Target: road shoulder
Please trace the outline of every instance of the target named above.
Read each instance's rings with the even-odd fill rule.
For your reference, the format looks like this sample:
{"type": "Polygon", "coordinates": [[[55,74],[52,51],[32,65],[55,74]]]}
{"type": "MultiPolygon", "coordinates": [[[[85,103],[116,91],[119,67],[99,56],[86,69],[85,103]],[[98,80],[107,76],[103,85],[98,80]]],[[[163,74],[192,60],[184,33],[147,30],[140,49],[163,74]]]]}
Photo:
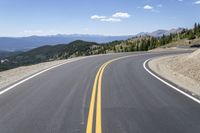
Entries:
{"type": "Polygon", "coordinates": [[[5,71],[0,72],[0,90],[3,90],[4,88],[9,86],[20,81],[29,77],[30,76],[46,70],[51,68],[55,68],[56,66],[60,66],[65,64],[71,62],[81,59],[81,57],[77,58],[75,58],[63,60],[61,60],[46,62],[37,64],[28,66],[24,66],[12,69],[5,71]]]}
{"type": "Polygon", "coordinates": [[[199,73],[200,75],[200,70],[199,65],[200,67],[200,63],[196,58],[200,55],[200,51],[198,50],[193,53],[189,54],[185,54],[169,56],[156,58],[149,61],[148,65],[151,70],[155,73],[159,75],[165,79],[175,84],[186,91],[191,93],[193,95],[198,97],[199,99],[200,93],[200,78],[199,73]]]}

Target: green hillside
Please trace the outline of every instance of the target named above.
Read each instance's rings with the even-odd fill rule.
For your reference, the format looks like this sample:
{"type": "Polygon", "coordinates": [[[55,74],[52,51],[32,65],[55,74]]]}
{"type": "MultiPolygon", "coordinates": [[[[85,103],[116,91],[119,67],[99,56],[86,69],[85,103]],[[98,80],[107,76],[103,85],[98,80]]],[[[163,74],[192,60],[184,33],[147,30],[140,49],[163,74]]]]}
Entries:
{"type": "Polygon", "coordinates": [[[88,42],[79,40],[72,42],[68,44],[60,44],[53,46],[48,45],[31,50],[30,51],[17,54],[7,57],[8,61],[0,64],[0,71],[1,71],[21,66],[39,63],[49,61],[69,58],[81,56],[85,56],[97,54],[103,54],[113,52],[113,53],[120,52],[146,51],[149,50],[160,47],[184,46],[186,45],[189,46],[200,43],[200,24],[196,23],[192,29],[185,29],[180,32],[168,35],[163,35],[162,37],[142,36],[137,37],[128,39],[129,40],[121,41],[115,41],[104,44],[100,44],[93,42],[88,42]]]}
{"type": "Polygon", "coordinates": [[[196,44],[200,44],[200,24],[198,24],[196,23],[192,29],[183,29],[181,32],[168,35],[164,35],[161,37],[143,36],[142,36],[135,38],[126,40],[121,42],[121,44],[115,46],[116,53],[117,52],[121,52],[138,51],[145,51],[160,47],[167,47],[186,46],[190,46],[196,44]]]}
{"type": "Polygon", "coordinates": [[[94,51],[100,47],[99,44],[92,42],[87,42],[78,40],[68,44],[61,44],[53,46],[48,46],[50,45],[40,47],[29,51],[5,58],[9,60],[9,62],[1,63],[0,66],[0,71],[1,71],[13,68],[20,66],[23,66],[33,64],[50,61],[52,60],[65,59],[73,57],[89,55],[94,54],[98,54],[94,51]]]}

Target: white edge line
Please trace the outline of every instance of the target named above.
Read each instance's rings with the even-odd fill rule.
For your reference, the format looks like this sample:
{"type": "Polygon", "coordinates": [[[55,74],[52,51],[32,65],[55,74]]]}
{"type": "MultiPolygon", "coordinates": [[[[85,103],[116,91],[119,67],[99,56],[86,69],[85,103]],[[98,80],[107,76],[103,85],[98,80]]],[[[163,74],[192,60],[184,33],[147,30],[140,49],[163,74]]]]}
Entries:
{"type": "MultiPolygon", "coordinates": [[[[41,71],[37,73],[22,80],[6,88],[1,91],[0,90],[0,95],[1,95],[17,86],[37,76],[48,71],[60,66],[73,62],[86,58],[93,57],[97,56],[98,55],[94,55],[90,56],[82,57],[75,59],[69,59],[69,60],[65,62],[51,67],[41,71]]],[[[143,65],[146,71],[147,71],[155,77],[156,77],[161,80],[163,79],[161,79],[152,73],[147,69],[145,65],[146,65],[146,62],[148,62],[150,59],[149,60],[145,61],[143,65]]],[[[119,59],[122,59],[128,57],[134,56],[147,55],[145,54],[139,54],[137,55],[132,55],[124,56],[119,59]]],[[[199,104],[200,102],[200,101],[196,99],[197,98],[192,97],[194,101],[194,98],[196,102],[197,101],[199,104]]],[[[191,96],[187,94],[184,92],[182,92],[189,96],[191,97],[191,96]]],[[[163,82],[165,82],[164,79],[163,82]]],[[[178,90],[180,91],[179,88],[178,90]]],[[[100,56],[102,56],[101,54],[100,56]]]]}
{"type": "Polygon", "coordinates": [[[34,75],[28,77],[10,86],[6,88],[1,91],[0,90],[0,95],[1,95],[8,91],[21,84],[39,75],[43,73],[53,69],[60,66],[73,62],[77,61],[81,59],[86,58],[84,57],[80,58],[71,60],[70,59],[65,62],[51,67],[46,69],[34,74],[34,75]]]}
{"type": "Polygon", "coordinates": [[[181,90],[169,83],[159,77],[150,71],[146,66],[147,62],[151,60],[152,59],[147,59],[149,60],[146,60],[143,64],[144,69],[150,74],[154,77],[156,78],[168,86],[179,92],[187,97],[200,104],[200,100],[199,100],[196,98],[192,96],[181,90]]]}
{"type": "Polygon", "coordinates": [[[105,54],[101,54],[99,55],[95,55],[82,57],[75,59],[69,59],[65,62],[51,67],[36,73],[31,76],[28,77],[10,86],[6,88],[1,91],[0,90],[0,95],[1,95],[12,89],[17,86],[35,77],[39,75],[55,68],[66,64],[80,60],[86,58],[94,57],[98,56],[102,56],[105,54]]]}

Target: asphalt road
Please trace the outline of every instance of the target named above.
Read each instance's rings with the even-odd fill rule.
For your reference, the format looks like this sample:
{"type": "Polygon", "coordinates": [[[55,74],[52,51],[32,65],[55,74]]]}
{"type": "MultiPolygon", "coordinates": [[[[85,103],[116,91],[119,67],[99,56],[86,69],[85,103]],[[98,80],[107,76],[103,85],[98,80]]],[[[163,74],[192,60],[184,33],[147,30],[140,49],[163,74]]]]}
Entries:
{"type": "Polygon", "coordinates": [[[200,133],[200,105],[192,100],[164,84],[149,74],[143,67],[143,62],[150,58],[165,55],[173,53],[153,53],[149,54],[145,53],[127,53],[123,54],[106,55],[87,58],[58,67],[33,78],[18,86],[0,95],[0,133],[85,133],[89,123],[94,133],[98,127],[97,133],[182,133],[200,133]],[[134,55],[105,64],[106,66],[101,65],[112,59],[129,55],[134,55]],[[92,121],[88,121],[90,109],[93,110],[92,121]],[[94,98],[94,106],[91,106],[93,93],[96,87],[94,98]],[[101,66],[105,68],[100,71],[99,76],[97,73],[101,66]],[[94,86],[95,76],[98,81],[94,86]]]}

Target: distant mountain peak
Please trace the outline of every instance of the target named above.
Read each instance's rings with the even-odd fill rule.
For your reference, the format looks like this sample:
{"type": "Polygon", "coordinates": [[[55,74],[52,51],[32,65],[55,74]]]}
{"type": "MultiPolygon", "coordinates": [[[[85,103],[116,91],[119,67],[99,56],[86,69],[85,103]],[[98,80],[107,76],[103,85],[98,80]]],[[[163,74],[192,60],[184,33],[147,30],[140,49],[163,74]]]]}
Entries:
{"type": "Polygon", "coordinates": [[[177,28],[173,28],[169,30],[161,29],[155,31],[148,33],[150,32],[142,32],[137,34],[136,36],[146,36],[147,35],[155,37],[160,37],[164,35],[170,35],[172,33],[179,33],[185,28],[179,28],[181,27],[177,28]]]}

